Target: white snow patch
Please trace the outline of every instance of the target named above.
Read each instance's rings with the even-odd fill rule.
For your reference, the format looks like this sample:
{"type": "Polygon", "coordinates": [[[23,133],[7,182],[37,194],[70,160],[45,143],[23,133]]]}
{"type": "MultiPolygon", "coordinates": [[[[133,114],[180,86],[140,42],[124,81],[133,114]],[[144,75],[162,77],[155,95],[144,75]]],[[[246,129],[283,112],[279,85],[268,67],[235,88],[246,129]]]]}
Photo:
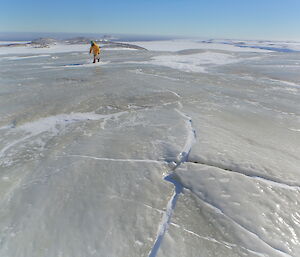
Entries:
{"type": "Polygon", "coordinates": [[[0,57],[0,60],[20,60],[24,59],[37,58],[48,57],[51,55],[33,55],[29,56],[14,56],[4,57],[0,57]]]}
{"type": "Polygon", "coordinates": [[[23,44],[30,43],[30,41],[0,41],[0,45],[4,45],[15,44],[23,44]]]}
{"type": "Polygon", "coordinates": [[[48,47],[35,47],[28,45],[30,46],[10,47],[0,47],[0,55],[5,55],[12,54],[16,55],[21,54],[43,54],[58,53],[79,52],[84,52],[84,51],[88,52],[90,47],[88,44],[76,44],[72,45],[60,44],[55,44],[57,45],[52,45],[48,47]]]}
{"type": "Polygon", "coordinates": [[[300,132],[300,129],[294,128],[289,128],[289,130],[297,132],[300,132]]]}
{"type": "Polygon", "coordinates": [[[300,88],[300,85],[293,82],[281,80],[271,79],[272,82],[276,82],[281,83],[283,84],[291,87],[300,88]]]}
{"type": "Polygon", "coordinates": [[[26,132],[27,135],[13,141],[9,144],[4,147],[0,152],[0,157],[2,157],[8,149],[34,136],[47,132],[52,134],[57,135],[61,129],[63,129],[66,125],[77,122],[88,121],[92,120],[93,121],[99,120],[103,119],[105,121],[112,118],[117,118],[127,112],[121,112],[107,115],[97,114],[93,112],[87,113],[78,113],[64,114],[60,114],[39,119],[35,121],[25,123],[22,125],[11,129],[17,131],[21,131],[26,132]]]}
{"type": "Polygon", "coordinates": [[[150,64],[164,66],[180,70],[187,72],[206,72],[206,68],[213,66],[223,65],[237,62],[240,60],[229,54],[218,53],[212,52],[204,52],[206,53],[201,53],[186,55],[168,55],[156,56],[152,58],[152,60],[145,62],[141,62],[145,64],[150,64]]]}
{"type": "Polygon", "coordinates": [[[17,128],[17,129],[26,131],[31,133],[35,135],[48,131],[57,131],[57,125],[64,125],[76,122],[82,121],[93,120],[97,120],[114,116],[116,116],[114,114],[110,115],[102,115],[91,112],[89,113],[81,113],[61,114],[42,118],[36,121],[26,123],[17,128]]]}

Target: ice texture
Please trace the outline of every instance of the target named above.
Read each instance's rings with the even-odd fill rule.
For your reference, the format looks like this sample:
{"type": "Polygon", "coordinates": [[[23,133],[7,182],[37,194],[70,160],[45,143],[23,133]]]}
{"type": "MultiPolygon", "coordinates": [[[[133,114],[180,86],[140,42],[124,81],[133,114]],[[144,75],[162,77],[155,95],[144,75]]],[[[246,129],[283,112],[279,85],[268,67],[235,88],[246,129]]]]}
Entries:
{"type": "MultiPolygon", "coordinates": [[[[58,45],[43,49],[28,47],[1,47],[0,53],[0,257],[6,257],[120,257],[133,257],[266,256],[300,256],[300,157],[300,54],[295,51],[282,51],[253,48],[249,46],[268,43],[248,41],[243,43],[234,41],[186,41],[136,42],[150,51],[102,50],[101,63],[93,64],[88,54],[88,45],[74,46],[58,45]]],[[[281,46],[292,45],[282,41],[281,46]]]]}

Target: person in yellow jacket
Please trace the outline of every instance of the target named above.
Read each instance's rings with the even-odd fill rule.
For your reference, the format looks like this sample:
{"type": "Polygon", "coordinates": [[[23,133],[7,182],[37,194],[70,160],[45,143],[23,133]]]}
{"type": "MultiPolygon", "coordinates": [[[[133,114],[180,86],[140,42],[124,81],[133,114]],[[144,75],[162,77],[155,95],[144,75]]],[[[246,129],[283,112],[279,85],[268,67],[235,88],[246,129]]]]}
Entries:
{"type": "Polygon", "coordinates": [[[99,63],[100,61],[100,47],[93,41],[91,41],[90,54],[93,53],[94,58],[93,63],[97,63],[96,62],[97,59],[99,63]]]}

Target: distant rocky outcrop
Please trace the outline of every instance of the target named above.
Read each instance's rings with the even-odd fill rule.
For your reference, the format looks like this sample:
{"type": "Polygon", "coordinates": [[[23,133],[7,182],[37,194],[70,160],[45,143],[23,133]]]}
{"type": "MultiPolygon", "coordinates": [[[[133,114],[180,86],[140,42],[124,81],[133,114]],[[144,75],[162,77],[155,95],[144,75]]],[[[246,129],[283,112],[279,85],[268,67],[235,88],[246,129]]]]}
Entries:
{"type": "Polygon", "coordinates": [[[99,44],[103,44],[102,48],[124,48],[140,50],[147,50],[147,49],[136,45],[125,43],[116,42],[108,41],[99,41],[99,44]]]}
{"type": "Polygon", "coordinates": [[[58,40],[51,38],[40,38],[33,40],[30,44],[34,47],[50,47],[50,45],[54,45],[58,43],[58,40]]]}
{"type": "Polygon", "coordinates": [[[93,39],[84,37],[80,37],[69,39],[62,41],[63,43],[68,44],[90,44],[91,40],[95,41],[98,44],[102,45],[102,48],[125,48],[141,50],[148,50],[144,48],[136,45],[125,43],[113,41],[108,39],[108,38],[112,38],[111,37],[107,35],[100,39],[93,39]]]}
{"type": "Polygon", "coordinates": [[[72,38],[65,40],[63,40],[64,43],[69,44],[89,44],[91,40],[90,38],[82,37],[75,37],[77,38],[72,38]]]}
{"type": "Polygon", "coordinates": [[[106,35],[101,39],[95,39],[91,38],[81,37],[72,38],[64,40],[59,40],[51,38],[40,38],[33,40],[29,43],[23,44],[13,44],[1,45],[4,46],[20,46],[31,45],[32,47],[39,48],[47,48],[51,46],[51,45],[62,44],[72,45],[77,44],[90,44],[91,40],[92,40],[99,44],[102,48],[106,49],[111,48],[124,48],[140,50],[146,50],[148,49],[132,44],[113,41],[111,40],[113,40],[111,36],[106,35]]]}

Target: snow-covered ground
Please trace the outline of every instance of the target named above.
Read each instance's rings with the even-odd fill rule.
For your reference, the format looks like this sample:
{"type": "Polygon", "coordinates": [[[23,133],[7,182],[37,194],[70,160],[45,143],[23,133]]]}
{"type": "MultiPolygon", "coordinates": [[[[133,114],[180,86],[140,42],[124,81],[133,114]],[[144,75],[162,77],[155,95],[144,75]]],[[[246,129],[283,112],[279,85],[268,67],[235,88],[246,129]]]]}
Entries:
{"type": "Polygon", "coordinates": [[[20,54],[35,54],[33,55],[39,54],[60,53],[77,52],[88,51],[89,49],[89,45],[85,44],[77,44],[69,45],[61,44],[57,44],[55,45],[51,45],[51,47],[35,47],[30,45],[26,46],[22,46],[6,47],[4,46],[0,47],[0,55],[6,55],[15,54],[13,55],[20,54]]]}
{"type": "Polygon", "coordinates": [[[270,256],[300,256],[300,104],[300,55],[296,42],[264,42],[223,40],[205,41],[174,40],[170,41],[134,42],[150,51],[130,51],[125,49],[103,50],[101,63],[93,64],[88,53],[89,45],[53,45],[48,48],[19,47],[0,47],[0,257],[81,257],[85,256],[128,257],[270,256]],[[275,49],[258,49],[271,46],[275,49]]]}
{"type": "Polygon", "coordinates": [[[286,52],[293,51],[300,51],[300,42],[292,41],[257,41],[253,40],[249,41],[237,40],[234,40],[230,41],[217,41],[220,43],[232,45],[239,47],[246,48],[260,49],[263,50],[278,51],[286,52]]]}
{"type": "MultiPolygon", "coordinates": [[[[235,55],[207,51],[205,52],[190,54],[180,54],[174,55],[174,54],[154,56],[150,61],[143,62],[139,62],[145,64],[150,64],[164,66],[180,70],[187,72],[206,72],[206,68],[211,66],[215,66],[227,64],[237,62],[240,60],[234,56],[235,55]]],[[[133,61],[128,63],[134,63],[133,61]]]]}

